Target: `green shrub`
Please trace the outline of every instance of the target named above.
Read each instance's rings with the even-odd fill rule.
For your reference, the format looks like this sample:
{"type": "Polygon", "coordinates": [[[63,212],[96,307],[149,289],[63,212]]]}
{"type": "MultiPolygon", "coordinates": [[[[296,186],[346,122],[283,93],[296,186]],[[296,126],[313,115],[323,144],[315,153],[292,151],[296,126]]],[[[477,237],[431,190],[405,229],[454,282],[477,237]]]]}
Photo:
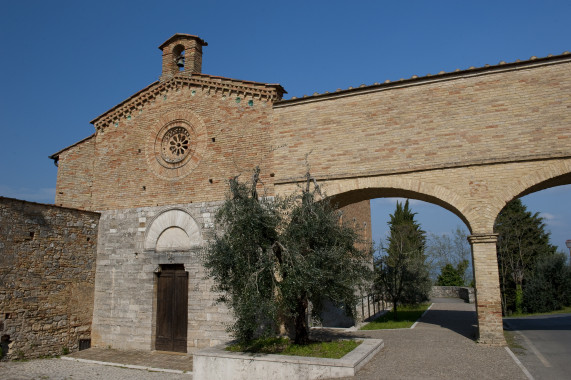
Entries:
{"type": "Polygon", "coordinates": [[[462,265],[463,263],[459,264],[458,268],[454,268],[450,263],[444,266],[441,271],[441,274],[439,274],[436,284],[438,286],[464,286],[463,274],[465,269],[462,265]]]}
{"type": "Polygon", "coordinates": [[[525,284],[524,288],[523,301],[524,311],[530,313],[539,313],[557,310],[571,305],[571,270],[566,264],[566,257],[562,254],[556,254],[542,258],[538,261],[530,279],[525,284]]]}

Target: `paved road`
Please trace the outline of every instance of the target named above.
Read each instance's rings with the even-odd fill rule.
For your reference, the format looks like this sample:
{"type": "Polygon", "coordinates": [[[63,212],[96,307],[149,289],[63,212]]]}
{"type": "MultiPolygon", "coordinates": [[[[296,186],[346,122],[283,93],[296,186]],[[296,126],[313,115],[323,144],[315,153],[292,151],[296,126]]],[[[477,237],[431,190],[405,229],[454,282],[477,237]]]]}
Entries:
{"type": "Polygon", "coordinates": [[[516,344],[523,347],[519,349],[515,348],[512,350],[536,380],[547,379],[571,379],[571,314],[555,314],[555,315],[518,318],[504,318],[505,329],[515,332],[514,336],[516,344]]]}
{"type": "Polygon", "coordinates": [[[504,347],[491,347],[480,345],[474,341],[476,330],[476,316],[474,304],[468,304],[456,299],[435,299],[433,307],[422,318],[414,329],[394,330],[359,331],[346,335],[379,338],[384,340],[386,347],[361,369],[353,379],[366,380],[391,379],[464,379],[528,379],[510,356],[504,347]]]}

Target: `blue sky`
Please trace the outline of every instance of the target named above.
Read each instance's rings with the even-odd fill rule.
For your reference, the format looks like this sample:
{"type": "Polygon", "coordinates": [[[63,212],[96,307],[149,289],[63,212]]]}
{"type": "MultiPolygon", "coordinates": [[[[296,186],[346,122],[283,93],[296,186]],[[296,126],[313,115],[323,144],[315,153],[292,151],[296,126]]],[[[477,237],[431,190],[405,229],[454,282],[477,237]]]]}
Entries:
{"type": "MultiPolygon", "coordinates": [[[[334,1],[176,1],[31,1],[1,1],[0,6],[0,71],[3,75],[0,96],[0,195],[46,203],[53,203],[57,170],[47,156],[93,133],[89,121],[157,79],[161,69],[161,55],[157,47],[174,33],[197,34],[210,44],[204,50],[203,73],[280,84],[289,92],[286,98],[379,82],[482,65],[559,53],[571,49],[569,26],[571,1],[334,1]]],[[[564,240],[571,237],[571,185],[530,195],[523,200],[531,211],[543,213],[555,243],[564,250],[564,240]]],[[[461,222],[456,216],[435,206],[415,202],[414,208],[425,230],[439,234],[448,232],[461,222]]],[[[394,209],[394,200],[373,201],[375,235],[380,238],[386,229],[386,218],[394,209]]]]}

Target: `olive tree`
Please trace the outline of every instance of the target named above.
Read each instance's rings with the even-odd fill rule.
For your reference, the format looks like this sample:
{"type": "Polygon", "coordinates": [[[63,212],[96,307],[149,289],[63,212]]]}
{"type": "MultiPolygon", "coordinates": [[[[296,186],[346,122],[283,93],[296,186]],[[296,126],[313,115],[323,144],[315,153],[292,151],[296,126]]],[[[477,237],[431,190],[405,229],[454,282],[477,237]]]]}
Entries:
{"type": "Polygon", "coordinates": [[[268,336],[276,333],[278,326],[294,326],[288,333],[295,336],[295,344],[305,344],[309,342],[308,310],[310,303],[312,316],[319,319],[325,298],[344,309],[349,316],[353,316],[357,302],[356,289],[367,279],[369,272],[370,252],[358,249],[359,235],[353,228],[340,222],[340,215],[309,174],[297,193],[287,197],[276,197],[270,198],[258,195],[259,179],[259,169],[255,169],[251,184],[240,183],[237,178],[230,180],[228,197],[216,215],[216,222],[224,232],[215,237],[208,247],[205,265],[215,283],[214,290],[221,293],[219,300],[227,304],[234,314],[235,322],[229,329],[238,340],[246,341],[259,336],[268,336]]]}

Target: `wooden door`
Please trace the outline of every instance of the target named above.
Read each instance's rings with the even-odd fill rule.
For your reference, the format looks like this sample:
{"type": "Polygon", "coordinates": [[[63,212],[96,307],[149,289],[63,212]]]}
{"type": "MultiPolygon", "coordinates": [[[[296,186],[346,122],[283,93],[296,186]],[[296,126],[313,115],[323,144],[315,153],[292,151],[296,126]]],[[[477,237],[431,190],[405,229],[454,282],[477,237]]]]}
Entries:
{"type": "Polygon", "coordinates": [[[156,341],[155,350],[181,352],[187,353],[187,328],[188,306],[188,274],[184,269],[184,265],[162,265],[158,278],[157,295],[156,341]]]}

